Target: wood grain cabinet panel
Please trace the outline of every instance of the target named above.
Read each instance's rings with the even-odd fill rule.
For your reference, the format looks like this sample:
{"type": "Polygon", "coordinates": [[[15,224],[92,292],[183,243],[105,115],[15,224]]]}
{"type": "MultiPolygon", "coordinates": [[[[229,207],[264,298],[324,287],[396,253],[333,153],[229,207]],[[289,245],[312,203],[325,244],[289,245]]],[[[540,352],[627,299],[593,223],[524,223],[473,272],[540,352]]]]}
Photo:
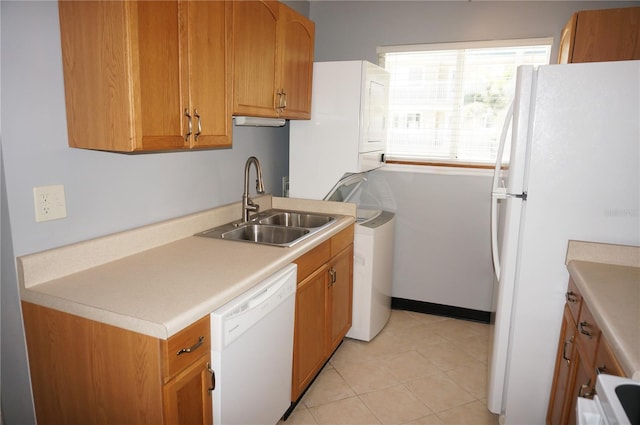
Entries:
{"type": "Polygon", "coordinates": [[[213,375],[209,368],[210,352],[209,316],[205,317],[168,340],[162,340],[23,301],[23,313],[36,415],[39,424],[208,424],[212,424],[212,402],[210,392],[213,375]],[[192,350],[177,361],[173,359],[184,342],[192,350]],[[194,349],[191,340],[202,332],[207,332],[201,345],[194,349]]]}
{"type": "Polygon", "coordinates": [[[585,301],[573,281],[570,280],[566,296],[566,302],[557,353],[554,376],[550,395],[546,421],[547,425],[572,425],[576,423],[576,406],[578,397],[592,398],[595,393],[595,385],[598,373],[603,373],[624,376],[624,374],[585,301]]]}
{"type": "Polygon", "coordinates": [[[292,400],[296,400],[312,381],[317,373],[325,362],[327,357],[326,348],[325,332],[327,320],[326,297],[327,274],[328,266],[324,264],[298,284],[296,296],[294,339],[292,400]]]}
{"type": "Polygon", "coordinates": [[[352,325],[353,267],[353,245],[350,245],[333,258],[330,262],[328,292],[329,316],[329,323],[327,327],[328,335],[328,347],[327,356],[331,356],[342,340],[352,325]]]}
{"type": "Polygon", "coordinates": [[[296,403],[338,346],[352,325],[353,267],[353,224],[295,261],[299,268],[296,298],[294,330],[294,344],[291,400],[296,403]],[[336,245],[344,248],[339,253],[333,250],[336,245]],[[308,272],[311,265],[317,266],[314,271],[308,272]],[[323,263],[318,265],[320,259],[324,259],[323,263]]]}
{"type": "Polygon", "coordinates": [[[640,59],[640,7],[628,7],[624,8],[579,11],[572,16],[562,30],[558,61],[560,63],[569,63],[632,60],[640,59]]]}
{"type": "Polygon", "coordinates": [[[567,423],[569,415],[567,401],[568,394],[572,381],[576,356],[575,352],[576,325],[575,320],[572,316],[568,306],[566,306],[564,311],[560,337],[556,359],[554,380],[547,415],[547,424],[563,424],[567,423]]]}
{"type": "Polygon", "coordinates": [[[69,147],[125,152],[153,151],[224,147],[231,146],[231,84],[230,75],[232,55],[230,39],[231,31],[231,4],[223,1],[209,2],[179,0],[167,1],[61,1],[59,7],[69,147]]]}
{"type": "Polygon", "coordinates": [[[310,115],[315,26],[312,22],[280,2],[264,1],[233,1],[233,73],[234,89],[233,114],[265,117],[279,117],[297,119],[309,119],[310,115]]]}
{"type": "Polygon", "coordinates": [[[280,2],[280,18],[278,22],[278,37],[281,42],[278,51],[278,74],[280,82],[277,86],[276,97],[277,103],[276,108],[280,117],[291,119],[310,119],[313,65],[314,57],[314,41],[315,27],[314,23],[280,2]]]}

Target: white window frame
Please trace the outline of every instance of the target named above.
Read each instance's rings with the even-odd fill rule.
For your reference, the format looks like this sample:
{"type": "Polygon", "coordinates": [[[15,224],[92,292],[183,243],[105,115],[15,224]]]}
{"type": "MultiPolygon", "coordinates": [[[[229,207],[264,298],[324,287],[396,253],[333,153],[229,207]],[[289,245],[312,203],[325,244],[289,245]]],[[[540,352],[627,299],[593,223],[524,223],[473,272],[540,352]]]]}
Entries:
{"type": "MultiPolygon", "coordinates": [[[[377,48],[378,61],[380,66],[384,68],[384,55],[388,53],[411,52],[446,50],[458,50],[469,49],[522,47],[533,46],[548,45],[547,64],[550,60],[551,50],[553,46],[554,37],[543,37],[539,38],[496,40],[444,43],[424,44],[381,46],[377,48]]],[[[439,167],[438,166],[488,169],[494,167],[486,163],[477,163],[444,159],[432,158],[434,159],[422,158],[409,159],[407,158],[394,158],[388,155],[389,162],[399,164],[422,164],[439,167]]]]}

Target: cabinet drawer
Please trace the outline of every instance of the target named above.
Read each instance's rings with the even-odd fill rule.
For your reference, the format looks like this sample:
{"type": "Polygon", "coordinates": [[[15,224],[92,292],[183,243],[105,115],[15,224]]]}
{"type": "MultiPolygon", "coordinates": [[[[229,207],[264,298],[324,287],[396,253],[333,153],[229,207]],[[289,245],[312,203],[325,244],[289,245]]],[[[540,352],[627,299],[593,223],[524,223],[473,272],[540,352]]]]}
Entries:
{"type": "Polygon", "coordinates": [[[175,375],[200,357],[205,353],[210,352],[210,320],[208,315],[168,339],[161,342],[162,349],[163,379],[165,383],[175,375]]]}
{"type": "Polygon", "coordinates": [[[331,243],[331,257],[336,255],[345,248],[349,245],[353,243],[354,237],[354,225],[352,225],[347,228],[343,230],[339,233],[332,237],[330,241],[331,243]]]}
{"type": "Polygon", "coordinates": [[[298,265],[297,276],[297,281],[298,283],[302,281],[322,265],[329,261],[331,257],[331,240],[328,240],[311,250],[294,261],[298,265]]]}
{"type": "Polygon", "coordinates": [[[600,329],[597,324],[586,303],[582,303],[577,326],[578,328],[577,336],[578,342],[578,349],[580,350],[585,363],[591,368],[594,364],[596,351],[600,335],[600,329]]]}
{"type": "Polygon", "coordinates": [[[571,313],[572,319],[576,324],[580,313],[580,308],[582,304],[582,297],[573,279],[570,279],[565,297],[566,299],[566,303],[571,313]]]}

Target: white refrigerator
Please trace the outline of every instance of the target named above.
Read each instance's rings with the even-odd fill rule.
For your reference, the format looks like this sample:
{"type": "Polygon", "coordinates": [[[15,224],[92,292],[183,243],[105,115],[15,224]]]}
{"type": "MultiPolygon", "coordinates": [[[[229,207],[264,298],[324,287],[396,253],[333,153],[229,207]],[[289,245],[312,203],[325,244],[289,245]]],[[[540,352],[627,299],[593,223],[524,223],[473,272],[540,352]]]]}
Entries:
{"type": "Polygon", "coordinates": [[[544,424],[546,416],[565,295],[569,277],[565,265],[568,239],[640,246],[640,61],[598,63],[542,66],[536,69],[527,65],[518,69],[510,137],[503,136],[510,148],[509,163],[506,168],[497,164],[492,193],[492,245],[496,276],[493,306],[488,397],[489,410],[502,415],[503,424],[544,424]]]}

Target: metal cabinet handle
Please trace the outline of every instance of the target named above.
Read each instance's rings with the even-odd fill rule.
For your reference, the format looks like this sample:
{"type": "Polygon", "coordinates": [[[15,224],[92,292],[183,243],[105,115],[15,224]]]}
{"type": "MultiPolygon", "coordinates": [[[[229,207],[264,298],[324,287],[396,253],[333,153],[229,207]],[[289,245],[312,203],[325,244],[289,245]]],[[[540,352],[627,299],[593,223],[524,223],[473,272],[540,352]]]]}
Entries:
{"type": "Polygon", "coordinates": [[[200,336],[197,342],[193,345],[191,347],[185,348],[180,349],[176,354],[176,355],[180,355],[186,353],[191,353],[202,345],[204,340],[204,336],[200,336]]]}
{"type": "Polygon", "coordinates": [[[331,286],[336,283],[337,277],[337,272],[334,270],[336,269],[331,268],[330,270],[329,268],[330,282],[329,286],[331,286]]]}
{"type": "Polygon", "coordinates": [[[201,117],[198,113],[197,109],[198,108],[194,109],[194,115],[197,119],[197,131],[194,136],[194,139],[197,141],[202,132],[202,122],[201,117]]]}
{"type": "Polygon", "coordinates": [[[187,132],[184,137],[187,142],[190,136],[191,136],[193,127],[192,118],[190,114],[189,113],[188,109],[186,109],[184,110],[184,114],[188,119],[188,132],[187,132]]]}
{"type": "Polygon", "coordinates": [[[595,374],[596,376],[604,373],[611,374],[609,371],[609,370],[605,364],[601,365],[603,366],[598,367],[596,366],[595,370],[595,374]]]}
{"type": "Polygon", "coordinates": [[[594,395],[593,389],[589,387],[591,387],[591,379],[589,379],[587,383],[582,385],[581,386],[577,397],[590,398],[594,395]]]}
{"type": "Polygon", "coordinates": [[[572,344],[574,342],[575,336],[572,335],[570,339],[569,340],[564,342],[562,355],[563,359],[567,362],[567,366],[571,364],[571,359],[567,357],[566,352],[566,348],[568,344],[572,344]]]}
{"type": "Polygon", "coordinates": [[[276,109],[278,112],[282,112],[282,110],[286,108],[287,104],[287,95],[283,88],[277,91],[276,94],[278,96],[278,100],[276,109]]]}
{"type": "Polygon", "coordinates": [[[581,333],[591,338],[593,335],[592,331],[589,329],[591,326],[587,321],[583,321],[581,322],[580,322],[578,327],[580,332],[581,333]]]}
{"type": "Polygon", "coordinates": [[[578,298],[577,294],[572,291],[570,291],[566,293],[566,301],[570,303],[576,303],[578,302],[578,298]]]}
{"type": "Polygon", "coordinates": [[[211,368],[210,363],[207,363],[207,369],[211,376],[211,387],[207,389],[210,395],[213,390],[215,390],[216,385],[215,374],[214,370],[211,368]]]}

